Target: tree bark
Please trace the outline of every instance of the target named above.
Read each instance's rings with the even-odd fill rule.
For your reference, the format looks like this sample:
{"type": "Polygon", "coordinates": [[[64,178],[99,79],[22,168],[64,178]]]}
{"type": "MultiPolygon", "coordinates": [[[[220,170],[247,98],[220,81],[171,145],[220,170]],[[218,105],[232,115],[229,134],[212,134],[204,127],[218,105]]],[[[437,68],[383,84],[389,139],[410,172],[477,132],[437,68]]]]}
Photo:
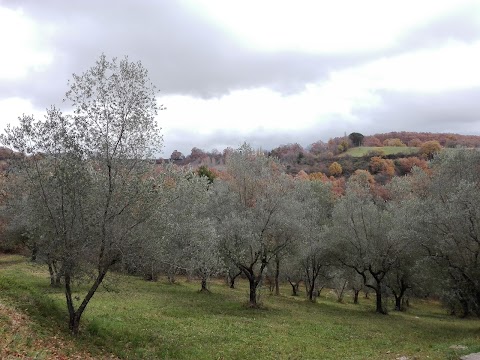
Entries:
{"type": "Polygon", "coordinates": [[[30,262],[35,262],[37,258],[38,250],[38,246],[36,242],[34,241],[32,246],[30,262]]]}
{"type": "Polygon", "coordinates": [[[395,311],[401,311],[403,310],[402,303],[402,297],[398,296],[394,294],[395,300],[395,311]]]}
{"type": "Polygon", "coordinates": [[[376,290],[376,312],[382,314],[386,314],[386,313],[383,308],[382,301],[382,293],[380,289],[376,290]]]}
{"type": "Polygon", "coordinates": [[[55,261],[51,260],[47,261],[50,278],[50,286],[53,287],[57,287],[61,286],[61,280],[62,274],[58,269],[55,261]]]}
{"type": "Polygon", "coordinates": [[[383,307],[382,300],[382,289],[381,284],[379,280],[376,281],[376,286],[374,289],[376,293],[376,312],[380,314],[386,315],[387,313],[383,307]]]}
{"type": "Polygon", "coordinates": [[[359,294],[360,290],[353,289],[355,290],[353,290],[354,292],[354,302],[352,303],[357,304],[359,303],[359,294]]]}
{"type": "Polygon", "coordinates": [[[79,330],[80,320],[83,313],[94,294],[103,280],[108,270],[108,266],[99,273],[79,307],[75,310],[72,297],[71,280],[71,275],[65,272],[65,294],[67,303],[67,307],[69,312],[69,329],[73,335],[77,335],[79,330]]]}
{"type": "Polygon", "coordinates": [[[280,265],[280,259],[277,255],[275,258],[275,266],[276,264],[275,271],[275,280],[274,278],[275,284],[275,295],[279,296],[280,294],[279,287],[279,283],[280,265]]]}
{"type": "Polygon", "coordinates": [[[208,288],[207,287],[207,280],[204,278],[202,278],[201,283],[201,290],[199,291],[204,292],[209,292],[208,288]]]}
{"type": "Polygon", "coordinates": [[[289,282],[292,288],[292,296],[298,296],[298,293],[300,282],[293,282],[289,280],[289,282]]]}
{"type": "Polygon", "coordinates": [[[48,267],[50,278],[50,285],[51,287],[55,287],[55,276],[51,262],[48,262],[48,267]]]}
{"type": "Polygon", "coordinates": [[[258,284],[256,282],[254,277],[249,277],[249,290],[250,288],[249,297],[249,303],[250,307],[258,307],[257,302],[257,297],[256,293],[257,287],[258,284]]]}
{"type": "Polygon", "coordinates": [[[235,287],[235,281],[237,277],[241,275],[242,271],[238,271],[238,272],[233,274],[229,272],[228,276],[229,280],[229,287],[232,289],[236,288],[235,287]]]}

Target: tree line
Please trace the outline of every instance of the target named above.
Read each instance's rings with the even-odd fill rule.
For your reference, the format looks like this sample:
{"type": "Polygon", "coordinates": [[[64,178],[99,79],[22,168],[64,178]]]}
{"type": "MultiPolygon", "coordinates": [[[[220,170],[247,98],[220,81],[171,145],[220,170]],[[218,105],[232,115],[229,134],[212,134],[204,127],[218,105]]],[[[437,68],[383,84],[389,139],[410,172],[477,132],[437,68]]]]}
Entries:
{"type": "Polygon", "coordinates": [[[344,193],[334,191],[332,183],[320,177],[291,177],[277,159],[246,144],[229,152],[225,159],[225,171],[218,175],[205,168],[198,171],[169,164],[160,166],[152,159],[163,142],[154,116],[163,108],[156,104],[156,91],[141,63],[130,62],[128,58],[108,60],[103,54],[93,67],[82,74],[73,76],[66,98],[73,111],[65,115],[56,107],[49,108],[43,121],[24,114],[18,126],[6,128],[1,143],[21,153],[4,182],[8,232],[18,237],[31,251],[32,259],[47,264],[52,286],[63,286],[71,333],[78,333],[82,314],[110,270],[122,271],[153,280],[164,274],[172,283],[180,273],[199,278],[201,291],[208,291],[208,282],[214,276],[226,276],[232,288],[240,274],[249,282],[248,306],[257,307],[260,287],[269,283],[277,294],[280,282],[289,282],[294,296],[303,282],[309,300],[314,301],[325,286],[333,288],[341,302],[346,290],[353,290],[355,302],[361,289],[369,289],[376,295],[376,312],[387,313],[385,296],[394,296],[396,310],[403,310],[408,296],[434,296],[440,298],[452,313],[461,316],[480,315],[480,153],[475,150],[458,149],[441,152],[424,167],[414,167],[408,176],[394,178],[380,190],[367,171],[357,171],[346,181],[344,193]],[[78,283],[89,284],[83,297],[76,296],[78,283]]]}

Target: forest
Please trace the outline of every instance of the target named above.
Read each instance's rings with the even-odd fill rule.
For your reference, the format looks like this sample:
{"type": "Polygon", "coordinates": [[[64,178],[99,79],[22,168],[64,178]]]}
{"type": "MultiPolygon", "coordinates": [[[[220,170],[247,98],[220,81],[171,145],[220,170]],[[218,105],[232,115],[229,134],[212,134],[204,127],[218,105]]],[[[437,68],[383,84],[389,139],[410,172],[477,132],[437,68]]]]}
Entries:
{"type": "Polygon", "coordinates": [[[187,158],[177,151],[168,159],[155,160],[163,140],[154,116],[163,108],[156,103],[155,92],[141,63],[108,59],[103,55],[89,71],[73,77],[65,97],[74,111],[67,114],[52,105],[42,121],[23,114],[18,126],[8,126],[1,137],[2,151],[1,231],[0,246],[3,251],[26,253],[32,262],[44,265],[51,287],[62,289],[70,333],[80,333],[83,315],[110,273],[128,274],[153,282],[163,277],[172,284],[185,277],[198,281],[198,291],[213,292],[212,281],[225,278],[233,289],[240,278],[248,284],[244,302],[252,311],[263,306],[259,293],[263,288],[279,295],[281,286],[288,285],[292,296],[303,297],[313,304],[327,288],[333,291],[340,304],[350,292],[355,304],[364,292],[375,298],[373,311],[387,317],[390,311],[407,311],[413,298],[439,300],[450,315],[465,318],[480,318],[480,157],[478,137],[446,134],[396,133],[367,136],[357,133],[313,144],[305,150],[297,144],[281,146],[270,151],[257,150],[246,144],[209,155],[195,147],[187,158]],[[352,149],[366,146],[374,148],[358,157],[347,155],[352,149]],[[414,150],[386,155],[383,146],[414,150]]]}

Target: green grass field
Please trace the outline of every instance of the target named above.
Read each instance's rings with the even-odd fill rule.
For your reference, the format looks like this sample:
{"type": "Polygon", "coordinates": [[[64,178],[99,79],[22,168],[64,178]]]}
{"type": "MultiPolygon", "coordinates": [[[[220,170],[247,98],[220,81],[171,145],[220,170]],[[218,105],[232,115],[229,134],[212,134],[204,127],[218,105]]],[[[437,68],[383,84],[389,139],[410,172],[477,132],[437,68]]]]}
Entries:
{"type": "Polygon", "coordinates": [[[383,147],[354,147],[349,149],[344,153],[339,156],[346,156],[359,157],[367,155],[370,151],[383,151],[383,155],[389,155],[401,153],[406,154],[414,154],[418,152],[420,148],[412,147],[400,147],[387,146],[383,147]]]}
{"type": "Polygon", "coordinates": [[[361,298],[361,305],[353,305],[348,297],[344,304],[337,303],[332,293],[325,289],[317,303],[310,303],[303,298],[289,296],[289,287],[283,287],[281,296],[273,296],[263,289],[261,297],[265,309],[250,309],[243,305],[247,299],[247,283],[240,282],[237,289],[231,290],[220,281],[211,284],[211,294],[198,293],[199,283],[181,281],[175,285],[147,282],[137,278],[114,274],[109,275],[106,288],[102,288],[93,298],[82,319],[81,335],[73,341],[67,331],[65,299],[61,289],[51,289],[48,284],[48,274],[43,266],[33,265],[18,257],[1,255],[0,260],[0,301],[27,314],[38,337],[47,342],[55,334],[73,343],[71,352],[86,351],[100,358],[107,352],[124,359],[375,359],[394,359],[404,356],[414,359],[458,359],[460,354],[480,351],[480,321],[476,319],[458,319],[450,316],[435,302],[415,300],[406,313],[391,312],[386,316],[375,314],[372,300],[361,298]],[[462,351],[451,349],[451,345],[463,345],[469,348],[462,351]]]}

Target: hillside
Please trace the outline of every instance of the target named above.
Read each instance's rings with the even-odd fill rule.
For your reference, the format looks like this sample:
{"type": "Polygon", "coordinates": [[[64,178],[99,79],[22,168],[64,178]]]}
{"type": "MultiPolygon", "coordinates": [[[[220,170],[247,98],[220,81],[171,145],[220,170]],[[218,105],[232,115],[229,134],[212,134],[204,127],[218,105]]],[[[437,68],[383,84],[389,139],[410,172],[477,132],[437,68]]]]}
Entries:
{"type": "MultiPolygon", "coordinates": [[[[346,136],[331,138],[328,142],[318,141],[305,147],[297,143],[280,145],[266,152],[270,155],[276,157],[285,167],[287,173],[295,175],[303,171],[308,174],[320,172],[329,176],[329,166],[336,161],[342,165],[343,175],[347,178],[357,170],[369,170],[369,162],[371,157],[380,155],[396,162],[395,167],[395,175],[405,175],[405,167],[398,163],[397,159],[417,157],[421,145],[430,141],[437,141],[442,148],[467,147],[480,147],[480,136],[474,135],[465,135],[445,133],[424,133],[403,131],[363,136],[362,146],[357,146],[346,136]]],[[[225,163],[225,158],[232,149],[228,148],[222,151],[214,150],[209,152],[193,146],[190,154],[185,155],[178,151],[174,151],[168,159],[157,159],[157,163],[171,163],[181,166],[188,165],[194,167],[205,166],[222,171],[225,163]]],[[[402,160],[404,164],[409,161],[418,164],[418,160],[402,160]]],[[[386,179],[380,179],[382,183],[386,179]]]]}
{"type": "Polygon", "coordinates": [[[11,307],[0,306],[2,333],[3,357],[7,347],[11,353],[25,354],[25,358],[33,358],[36,354],[50,359],[89,358],[88,352],[101,359],[108,358],[104,351],[112,353],[120,358],[139,359],[167,358],[184,359],[293,359],[297,358],[348,359],[435,359],[456,358],[460,355],[480,350],[479,343],[478,321],[451,317],[435,301],[413,300],[407,312],[393,312],[387,317],[374,314],[374,300],[362,298],[359,305],[352,304],[352,298],[348,296],[339,304],[333,291],[323,290],[316,304],[301,297],[290,296],[290,287],[281,287],[281,296],[273,296],[265,289],[262,295],[263,308],[255,310],[243,306],[247,284],[241,280],[236,289],[231,289],[219,280],[212,284],[210,293],[198,293],[199,283],[180,281],[175,286],[162,282],[148,282],[135,277],[113,274],[108,278],[108,286],[97,293],[86,314],[81,336],[75,339],[69,338],[65,321],[66,312],[62,289],[49,289],[45,266],[34,265],[10,256],[0,256],[0,290],[1,297],[11,303],[11,307]]]}

